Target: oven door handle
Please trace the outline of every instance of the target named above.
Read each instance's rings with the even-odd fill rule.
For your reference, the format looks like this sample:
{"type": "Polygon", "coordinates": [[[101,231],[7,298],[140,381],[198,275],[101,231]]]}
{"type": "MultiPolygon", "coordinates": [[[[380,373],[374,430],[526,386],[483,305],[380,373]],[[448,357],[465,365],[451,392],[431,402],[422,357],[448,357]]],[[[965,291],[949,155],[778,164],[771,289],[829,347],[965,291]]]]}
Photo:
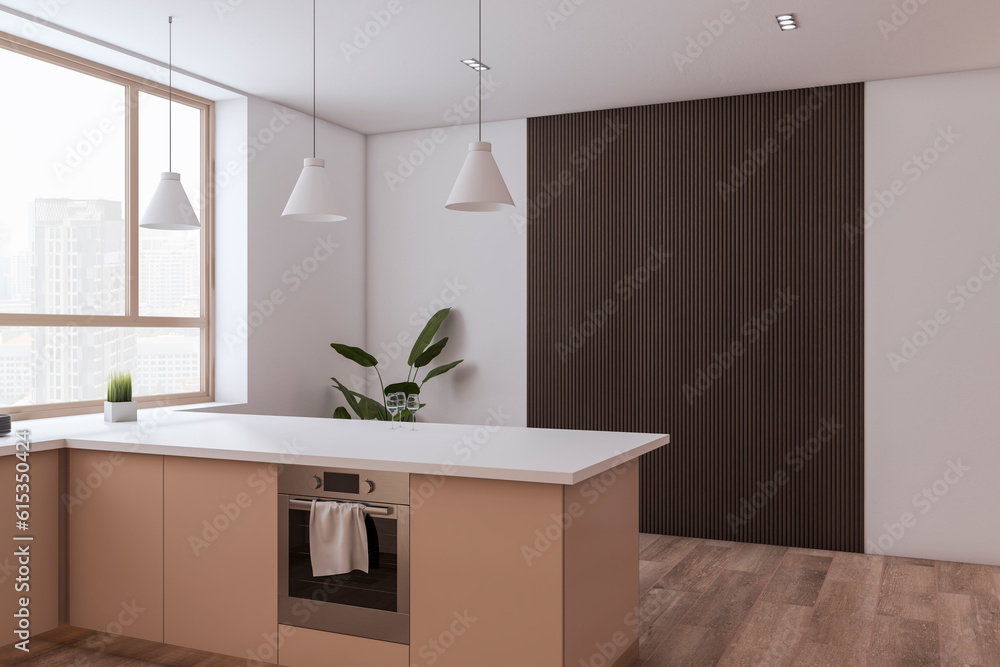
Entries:
{"type": "MultiPolygon", "coordinates": [[[[378,507],[366,506],[364,513],[369,515],[382,516],[391,516],[393,512],[391,507],[378,507]]],[[[295,510],[311,510],[313,501],[309,500],[289,499],[289,508],[295,510]]],[[[337,502],[339,501],[317,500],[317,502],[337,502]]]]}

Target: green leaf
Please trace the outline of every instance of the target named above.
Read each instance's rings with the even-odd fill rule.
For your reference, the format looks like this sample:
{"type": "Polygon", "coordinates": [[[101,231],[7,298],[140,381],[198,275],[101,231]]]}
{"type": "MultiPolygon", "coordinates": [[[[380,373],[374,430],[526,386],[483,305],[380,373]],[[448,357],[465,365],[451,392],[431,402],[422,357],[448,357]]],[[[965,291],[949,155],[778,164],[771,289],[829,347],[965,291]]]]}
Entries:
{"type": "Polygon", "coordinates": [[[403,393],[407,395],[414,394],[419,394],[420,390],[419,385],[414,382],[402,382],[391,384],[385,387],[385,394],[398,393],[403,393]]]}
{"type": "Polygon", "coordinates": [[[336,408],[333,415],[333,419],[344,419],[348,420],[352,419],[352,418],[348,410],[345,407],[341,406],[336,408]]]}
{"type": "Polygon", "coordinates": [[[331,346],[342,356],[354,362],[363,367],[368,368],[377,366],[378,362],[376,358],[360,348],[337,343],[331,343],[331,346]]]}
{"type": "Polygon", "coordinates": [[[416,361],[424,352],[430,344],[443,322],[450,314],[451,308],[446,308],[436,312],[427,323],[419,335],[410,353],[407,363],[410,366],[414,366],[416,361]]]}
{"type": "Polygon", "coordinates": [[[446,373],[457,366],[465,360],[463,359],[440,366],[428,372],[423,381],[424,383],[433,378],[446,373]]]}
{"type": "Polygon", "coordinates": [[[360,407],[352,392],[338,380],[335,378],[330,378],[335,382],[335,386],[344,396],[350,408],[360,417],[361,417],[360,407]]]}
{"type": "Polygon", "coordinates": [[[448,341],[448,337],[446,337],[427,348],[416,360],[413,365],[418,368],[421,368],[426,366],[441,353],[448,341]]]}
{"type": "Polygon", "coordinates": [[[356,394],[361,410],[359,415],[363,419],[368,420],[375,419],[383,421],[388,421],[390,416],[387,410],[383,404],[368,397],[360,394],[356,394]]]}
{"type": "Polygon", "coordinates": [[[374,419],[385,421],[389,421],[389,416],[388,412],[383,404],[357,392],[351,390],[341,383],[335,378],[330,378],[336,383],[335,387],[343,394],[351,409],[363,420],[374,419]]]}

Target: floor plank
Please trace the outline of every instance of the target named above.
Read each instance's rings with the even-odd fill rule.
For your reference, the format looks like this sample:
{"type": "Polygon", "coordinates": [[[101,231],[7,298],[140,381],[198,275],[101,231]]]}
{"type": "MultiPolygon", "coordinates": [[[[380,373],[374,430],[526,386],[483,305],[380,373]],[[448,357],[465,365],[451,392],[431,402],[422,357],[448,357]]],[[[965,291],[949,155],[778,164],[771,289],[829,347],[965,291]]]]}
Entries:
{"type": "Polygon", "coordinates": [[[642,600],[640,607],[641,634],[640,639],[640,662],[647,660],[659,647],[700,596],[696,593],[659,588],[653,588],[642,600]]]}
{"type": "Polygon", "coordinates": [[[937,622],[937,586],[935,569],[906,563],[901,559],[887,556],[877,612],[885,616],[931,622],[937,622]]]}
{"type": "Polygon", "coordinates": [[[672,564],[660,561],[649,561],[641,560],[639,564],[639,588],[640,596],[644,595],[666,575],[673,568],[672,564]]]}
{"type": "MultiPolygon", "coordinates": [[[[25,653],[10,646],[0,648],[0,665],[23,667],[60,667],[64,666],[107,667],[246,667],[247,659],[227,656],[86,630],[69,626],[65,626],[32,638],[29,653],[25,653]]],[[[275,667],[264,663],[261,667],[275,667]]]]}
{"type": "Polygon", "coordinates": [[[775,571],[788,549],[784,547],[758,544],[745,544],[729,562],[725,569],[770,574],[775,571]]]}
{"type": "Polygon", "coordinates": [[[691,626],[678,626],[670,636],[644,664],[659,667],[710,667],[716,665],[728,646],[730,635],[724,631],[711,628],[691,626]]]}
{"type": "Polygon", "coordinates": [[[867,646],[861,654],[853,647],[811,643],[806,643],[802,647],[793,665],[805,667],[863,667],[867,665],[867,646]]]}
{"type": "Polygon", "coordinates": [[[983,595],[995,597],[996,591],[990,566],[951,562],[939,562],[937,566],[938,588],[941,593],[952,593],[968,595],[983,595]]]}
{"type": "Polygon", "coordinates": [[[726,543],[719,542],[703,541],[688,552],[656,585],[663,588],[701,593],[705,591],[738,551],[738,547],[730,546],[726,543]]]}
{"type": "Polygon", "coordinates": [[[950,593],[940,593],[940,622],[942,639],[947,638],[947,641],[942,641],[942,665],[1000,665],[1000,605],[995,596],[979,596],[950,593]]]}
{"type": "Polygon", "coordinates": [[[692,607],[681,623],[685,625],[711,628],[729,631],[731,636],[744,621],[767,584],[768,574],[743,572],[735,570],[724,570],[692,607]]]}
{"type": "Polygon", "coordinates": [[[756,605],[737,635],[733,639],[728,651],[719,664],[729,666],[756,665],[791,665],[798,647],[810,624],[813,609],[803,606],[761,601],[756,605]]]}
{"type": "Polygon", "coordinates": [[[888,667],[932,667],[940,665],[939,640],[937,623],[904,618],[878,615],[873,630],[874,635],[870,652],[870,664],[888,667]]]}
{"type": "Polygon", "coordinates": [[[841,553],[835,556],[827,574],[827,578],[815,605],[813,616],[800,651],[799,665],[825,665],[829,664],[862,665],[866,663],[878,604],[879,591],[884,561],[883,557],[841,553]]]}
{"type": "Polygon", "coordinates": [[[831,557],[797,553],[789,549],[762,597],[762,601],[813,607],[816,602],[830,566],[833,560],[831,557]]]}
{"type": "Polygon", "coordinates": [[[651,545],[662,539],[672,540],[676,538],[668,536],[664,536],[653,534],[640,533],[639,541],[640,557],[642,559],[642,552],[651,545]]]}

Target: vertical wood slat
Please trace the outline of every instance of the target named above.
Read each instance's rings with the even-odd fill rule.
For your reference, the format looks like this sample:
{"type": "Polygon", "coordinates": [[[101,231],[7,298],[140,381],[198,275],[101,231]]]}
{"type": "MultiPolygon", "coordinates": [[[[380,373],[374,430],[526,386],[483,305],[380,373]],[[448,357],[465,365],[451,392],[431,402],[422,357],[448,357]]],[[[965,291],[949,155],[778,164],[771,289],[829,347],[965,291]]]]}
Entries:
{"type": "Polygon", "coordinates": [[[528,392],[529,426],[671,433],[673,443],[641,460],[641,528],[648,532],[848,551],[863,551],[863,243],[844,232],[863,208],[863,84],[854,84],[529,119],[528,392]],[[683,390],[736,340],[746,349],[704,393],[689,403],[683,390]],[[754,343],[744,332],[786,289],[799,297],[754,343]],[[824,419],[843,426],[798,469],[788,458],[820,433],[824,419]],[[744,506],[782,470],[789,480],[751,512],[744,506]],[[652,249],[671,253],[665,265],[640,283],[641,267],[652,249]],[[725,198],[719,190],[743,164],[744,182],[725,198]],[[609,130],[616,122],[625,126],[617,137],[609,130]]]}

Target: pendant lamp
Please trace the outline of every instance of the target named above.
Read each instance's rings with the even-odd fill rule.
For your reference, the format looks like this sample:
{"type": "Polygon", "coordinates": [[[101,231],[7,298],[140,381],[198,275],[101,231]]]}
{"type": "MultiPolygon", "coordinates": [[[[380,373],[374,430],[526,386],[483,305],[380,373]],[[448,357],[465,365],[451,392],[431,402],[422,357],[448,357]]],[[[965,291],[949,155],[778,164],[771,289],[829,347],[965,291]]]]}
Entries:
{"type": "Polygon", "coordinates": [[[313,158],[305,158],[303,169],[281,216],[283,220],[301,222],[330,222],[347,220],[345,216],[338,213],[338,207],[330,187],[325,168],[325,160],[316,157],[316,2],[313,0],[313,158]]]}
{"type": "Polygon", "coordinates": [[[513,207],[514,203],[491,151],[491,143],[482,141],[482,72],[486,67],[482,65],[482,0],[479,0],[479,56],[477,69],[479,73],[480,83],[478,90],[479,106],[479,141],[469,143],[469,152],[446,204],[447,209],[460,211],[479,212],[501,211],[513,207]]]}
{"type": "Polygon", "coordinates": [[[161,173],[161,179],[145,212],[140,221],[140,227],[164,230],[197,230],[201,227],[196,213],[180,181],[180,175],[172,170],[172,16],[168,18],[169,46],[168,149],[168,172],[161,173]]]}

